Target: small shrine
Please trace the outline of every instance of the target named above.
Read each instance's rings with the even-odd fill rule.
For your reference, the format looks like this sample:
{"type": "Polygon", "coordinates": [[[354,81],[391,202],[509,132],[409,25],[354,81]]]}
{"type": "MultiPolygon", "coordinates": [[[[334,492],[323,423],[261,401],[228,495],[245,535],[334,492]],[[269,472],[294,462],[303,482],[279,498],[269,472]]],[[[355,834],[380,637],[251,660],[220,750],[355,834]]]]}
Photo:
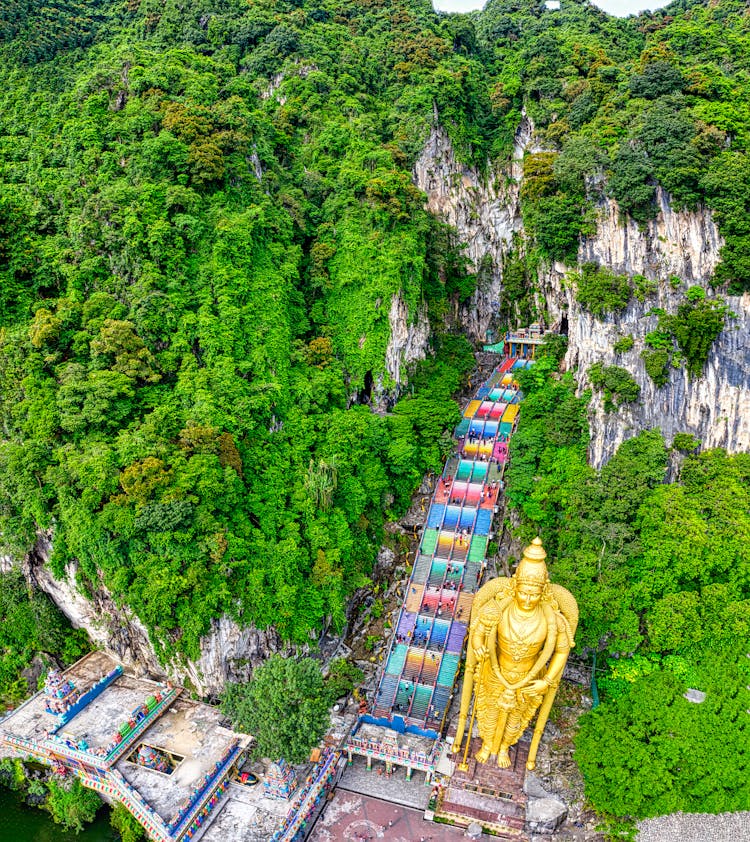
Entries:
{"type": "Polygon", "coordinates": [[[281,759],[274,763],[271,763],[266,771],[264,782],[264,793],[267,797],[287,800],[291,798],[297,789],[298,783],[295,771],[285,760],[281,759]]]}
{"type": "Polygon", "coordinates": [[[173,770],[170,760],[165,753],[143,743],[138,749],[134,761],[143,767],[167,774],[171,774],[173,770]]]}
{"type": "Polygon", "coordinates": [[[537,346],[544,344],[545,332],[540,323],[535,323],[526,328],[513,330],[506,333],[504,345],[504,350],[507,355],[515,358],[530,359],[534,358],[537,346]]]}
{"type": "Polygon", "coordinates": [[[80,693],[73,682],[65,677],[57,670],[50,670],[44,686],[45,708],[47,712],[56,715],[61,715],[67,712],[74,703],[78,700],[80,693]]]}

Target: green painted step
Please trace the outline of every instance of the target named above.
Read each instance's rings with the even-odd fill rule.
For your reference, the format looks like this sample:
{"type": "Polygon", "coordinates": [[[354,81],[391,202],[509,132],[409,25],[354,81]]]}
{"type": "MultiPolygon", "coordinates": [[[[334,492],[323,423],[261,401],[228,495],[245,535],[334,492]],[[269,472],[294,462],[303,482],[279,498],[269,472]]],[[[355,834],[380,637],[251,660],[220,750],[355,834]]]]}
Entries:
{"type": "Polygon", "coordinates": [[[405,644],[398,644],[392,651],[387,663],[386,673],[397,676],[401,674],[406,657],[408,648],[405,644]]]}
{"type": "Polygon", "coordinates": [[[485,557],[488,540],[487,536],[474,536],[471,541],[470,547],[468,555],[468,560],[472,562],[481,562],[485,557]]]}
{"type": "Polygon", "coordinates": [[[433,557],[420,554],[418,558],[416,567],[412,575],[413,582],[419,584],[424,584],[427,580],[433,557]]]}
{"type": "Polygon", "coordinates": [[[456,479],[460,481],[468,480],[472,474],[472,470],[474,466],[472,461],[466,460],[462,460],[459,464],[456,475],[456,479]]]}
{"type": "Polygon", "coordinates": [[[415,705],[420,703],[426,708],[432,695],[432,687],[428,687],[420,684],[416,686],[415,699],[415,705]]]}
{"type": "Polygon", "coordinates": [[[444,654],[441,663],[439,674],[438,673],[437,683],[446,686],[452,686],[456,673],[459,661],[459,657],[452,654],[444,654]]]}
{"type": "Polygon", "coordinates": [[[438,530],[434,529],[427,529],[424,533],[421,544],[420,551],[423,555],[433,555],[438,542],[438,530]]]}
{"type": "Polygon", "coordinates": [[[465,436],[468,431],[470,426],[471,420],[467,418],[463,418],[455,429],[454,434],[455,437],[458,438],[465,436]]]}

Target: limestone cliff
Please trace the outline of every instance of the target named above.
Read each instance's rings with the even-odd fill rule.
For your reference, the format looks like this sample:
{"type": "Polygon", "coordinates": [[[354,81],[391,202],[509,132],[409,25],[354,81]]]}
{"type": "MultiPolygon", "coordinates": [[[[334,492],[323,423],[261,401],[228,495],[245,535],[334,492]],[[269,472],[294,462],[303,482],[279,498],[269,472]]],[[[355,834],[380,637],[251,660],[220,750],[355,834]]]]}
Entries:
{"type": "Polygon", "coordinates": [[[52,551],[49,535],[40,535],[36,544],[24,562],[24,573],[30,582],[49,595],[76,628],[85,629],[95,646],[99,646],[141,674],[166,678],[195,690],[202,697],[213,697],[221,693],[227,681],[243,681],[248,679],[252,668],[283,647],[273,628],[262,631],[252,627],[242,627],[226,616],[214,620],[210,632],[201,639],[201,655],[195,660],[174,660],[165,667],[159,661],[147,629],[128,607],[118,605],[102,582],[83,593],[76,588],[76,565],[67,565],[65,579],[57,579],[46,564],[52,551]]]}
{"type": "Polygon", "coordinates": [[[502,260],[512,245],[513,234],[522,228],[519,203],[520,162],[533,137],[532,125],[524,119],[516,135],[514,163],[510,170],[492,169],[489,165],[486,175],[458,162],[448,133],[440,125],[433,128],[413,171],[414,183],[427,194],[427,208],[456,229],[474,272],[489,264],[490,269],[468,303],[460,308],[459,321],[473,340],[482,341],[495,313],[502,282],[502,260]]]}
{"type": "Polygon", "coordinates": [[[385,363],[386,370],[398,387],[404,380],[402,370],[405,365],[425,357],[430,335],[430,325],[425,307],[419,307],[414,319],[410,319],[409,308],[400,291],[392,297],[389,313],[390,336],[386,350],[385,363]]]}
{"type": "MultiPolygon", "coordinates": [[[[640,356],[645,335],[656,327],[657,317],[647,315],[656,306],[673,313],[690,285],[708,287],[723,243],[710,211],[702,209],[693,212],[673,210],[666,192],[657,191],[658,215],[643,229],[630,219],[622,220],[616,202],[603,198],[599,202],[596,234],[581,241],[577,263],[596,262],[624,275],[640,274],[658,282],[656,294],[641,302],[633,299],[627,309],[616,317],[598,320],[577,304],[572,286],[564,281],[570,267],[556,264],[541,272],[538,308],[547,314],[547,326],[569,333],[568,367],[576,367],[579,386],[584,389],[587,368],[593,363],[616,364],[629,370],[641,387],[640,401],[609,414],[604,412],[601,396],[593,398],[590,415],[590,462],[599,468],[623,441],[643,429],[661,427],[669,442],[676,431],[694,433],[706,447],[722,446],[732,453],[750,448],[750,334],[750,295],[726,299],[735,314],[714,344],[702,376],[690,379],[684,369],[672,369],[668,384],[658,389],[648,376],[640,356]],[[623,334],[633,335],[635,347],[627,354],[615,354],[611,345],[623,334]]],[[[512,164],[485,177],[458,162],[446,131],[434,128],[414,169],[414,181],[427,195],[427,208],[455,227],[475,270],[490,262],[493,268],[491,284],[478,291],[459,315],[464,330],[480,342],[493,319],[498,292],[502,289],[502,263],[515,233],[524,236],[519,206],[520,161],[525,151],[538,151],[532,126],[525,117],[517,133],[512,164]]]]}
{"type": "Polygon", "coordinates": [[[657,317],[649,314],[656,307],[674,314],[688,287],[699,285],[710,291],[710,281],[719,258],[722,242],[710,212],[704,209],[693,212],[672,210],[666,193],[658,191],[659,213],[642,231],[631,219],[622,223],[615,201],[601,201],[596,234],[580,243],[578,262],[595,261],[623,274],[640,274],[658,282],[656,294],[640,302],[633,298],[625,312],[603,320],[596,319],[575,301],[573,289],[564,285],[561,267],[553,267],[544,278],[543,288],[552,323],[559,326],[566,314],[569,334],[568,366],[577,366],[577,379],[583,388],[587,369],[595,362],[627,368],[641,387],[640,400],[613,413],[605,413],[601,396],[595,396],[590,409],[591,439],[589,461],[598,468],[611,456],[622,441],[644,429],[660,427],[669,443],[676,432],[690,432],[703,442],[704,447],[722,447],[731,452],[750,450],[750,295],[725,298],[736,318],[727,320],[725,328],[714,343],[702,376],[691,379],[684,368],[670,370],[668,383],[658,388],[647,374],[641,357],[646,333],[657,328],[657,317]],[[618,354],[613,351],[613,343],[622,335],[632,335],[635,345],[629,352],[618,354]]]}

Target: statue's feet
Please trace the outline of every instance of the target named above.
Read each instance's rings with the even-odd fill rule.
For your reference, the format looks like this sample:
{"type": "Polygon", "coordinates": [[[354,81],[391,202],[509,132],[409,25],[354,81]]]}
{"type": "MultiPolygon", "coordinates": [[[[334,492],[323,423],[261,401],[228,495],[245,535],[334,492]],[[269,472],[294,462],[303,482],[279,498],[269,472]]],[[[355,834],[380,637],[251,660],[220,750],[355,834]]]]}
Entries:
{"type": "Polygon", "coordinates": [[[479,750],[475,756],[476,760],[481,763],[485,763],[489,759],[490,755],[490,747],[486,745],[482,745],[484,746],[479,750]]]}
{"type": "Polygon", "coordinates": [[[503,768],[507,768],[511,766],[511,762],[507,748],[501,747],[498,753],[497,759],[497,763],[498,767],[503,768]]]}

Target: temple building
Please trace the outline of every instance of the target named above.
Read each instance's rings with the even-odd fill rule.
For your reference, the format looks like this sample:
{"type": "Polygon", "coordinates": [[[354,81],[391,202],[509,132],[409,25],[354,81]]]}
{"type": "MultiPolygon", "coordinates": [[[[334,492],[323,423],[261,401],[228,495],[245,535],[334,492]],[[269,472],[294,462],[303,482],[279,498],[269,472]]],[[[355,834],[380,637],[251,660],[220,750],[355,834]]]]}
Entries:
{"type": "MultiPolygon", "coordinates": [[[[268,842],[271,838],[292,839],[285,829],[298,818],[313,786],[269,795],[255,775],[240,774],[251,737],[233,732],[223,725],[223,716],[217,708],[191,700],[181,688],[129,675],[107,654],[94,651],[63,672],[51,671],[43,689],[0,721],[0,754],[45,763],[63,778],[74,776],[110,803],[120,802],[134,815],[154,842],[175,842],[200,839],[209,842],[268,842]]],[[[311,785],[318,782],[315,766],[311,785]]]]}

